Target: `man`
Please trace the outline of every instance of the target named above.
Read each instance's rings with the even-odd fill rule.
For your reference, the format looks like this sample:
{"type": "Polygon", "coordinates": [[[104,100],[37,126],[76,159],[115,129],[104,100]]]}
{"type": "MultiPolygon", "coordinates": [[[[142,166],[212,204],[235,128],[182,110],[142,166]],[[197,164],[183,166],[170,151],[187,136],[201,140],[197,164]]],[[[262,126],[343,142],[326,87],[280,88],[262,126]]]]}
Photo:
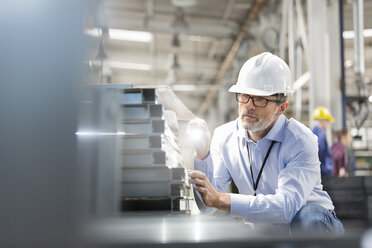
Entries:
{"type": "Polygon", "coordinates": [[[339,141],[334,144],[331,149],[334,163],[333,170],[333,175],[335,176],[342,177],[353,176],[355,169],[355,157],[353,152],[351,148],[352,137],[348,129],[341,129],[338,139],[339,141]]]}
{"type": "Polygon", "coordinates": [[[318,137],[318,154],[320,162],[321,172],[321,176],[324,177],[328,176],[332,176],[333,166],[333,162],[331,150],[328,144],[326,136],[326,131],[334,121],[334,119],[331,114],[329,110],[325,107],[319,106],[314,110],[313,115],[313,119],[318,121],[317,125],[313,128],[312,132],[318,137]]]}
{"type": "Polygon", "coordinates": [[[189,171],[190,182],[194,184],[195,194],[199,208],[206,212],[218,209],[229,212],[233,216],[238,216],[254,223],[290,224],[291,232],[309,230],[334,233],[343,233],[342,223],[336,218],[333,211],[334,207],[330,198],[326,192],[322,190],[316,140],[316,136],[311,133],[310,129],[293,119],[288,120],[283,114],[289,105],[285,95],[291,93],[290,86],[291,80],[290,71],[286,63],[277,56],[267,52],[256,56],[245,62],[240,71],[237,83],[228,90],[235,93],[238,104],[239,119],[216,128],[210,145],[210,136],[206,123],[200,119],[194,119],[189,124],[189,130],[198,129],[203,130],[204,134],[202,141],[194,142],[195,149],[194,170],[189,171]],[[240,194],[223,193],[233,179],[240,194]]]}

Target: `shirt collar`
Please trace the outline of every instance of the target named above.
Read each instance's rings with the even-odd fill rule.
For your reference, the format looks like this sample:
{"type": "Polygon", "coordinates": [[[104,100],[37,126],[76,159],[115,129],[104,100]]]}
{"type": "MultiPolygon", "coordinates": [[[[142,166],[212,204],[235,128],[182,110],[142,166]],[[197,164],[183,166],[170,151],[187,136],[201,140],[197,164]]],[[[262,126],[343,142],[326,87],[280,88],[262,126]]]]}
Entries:
{"type": "Polygon", "coordinates": [[[268,139],[280,142],[283,142],[285,133],[286,132],[282,131],[282,130],[286,121],[286,117],[282,114],[281,114],[274,125],[264,138],[264,139],[268,139]]]}
{"type": "MultiPolygon", "coordinates": [[[[266,135],[263,139],[267,139],[276,141],[281,142],[283,142],[284,138],[284,133],[282,130],[286,121],[286,117],[282,114],[283,115],[280,115],[276,122],[269,132],[266,135]]],[[[238,116],[237,121],[237,134],[238,136],[246,139],[247,140],[249,140],[247,132],[247,130],[243,128],[240,118],[238,116]]]]}

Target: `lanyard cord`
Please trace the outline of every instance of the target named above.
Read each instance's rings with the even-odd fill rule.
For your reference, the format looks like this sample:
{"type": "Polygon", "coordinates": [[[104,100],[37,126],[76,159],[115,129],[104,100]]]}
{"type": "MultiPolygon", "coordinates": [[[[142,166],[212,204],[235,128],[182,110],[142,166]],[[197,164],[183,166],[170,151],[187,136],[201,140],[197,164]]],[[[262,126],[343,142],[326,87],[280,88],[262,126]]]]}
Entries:
{"type": "Polygon", "coordinates": [[[256,183],[253,176],[252,163],[249,149],[248,142],[247,144],[248,156],[250,165],[250,169],[253,186],[254,192],[254,196],[258,195],[256,193],[256,192],[263,170],[264,167],[268,158],[272,148],[275,142],[276,141],[272,141],[272,142],[266,154],[262,165],[261,168],[257,177],[257,179],[256,183]]]}

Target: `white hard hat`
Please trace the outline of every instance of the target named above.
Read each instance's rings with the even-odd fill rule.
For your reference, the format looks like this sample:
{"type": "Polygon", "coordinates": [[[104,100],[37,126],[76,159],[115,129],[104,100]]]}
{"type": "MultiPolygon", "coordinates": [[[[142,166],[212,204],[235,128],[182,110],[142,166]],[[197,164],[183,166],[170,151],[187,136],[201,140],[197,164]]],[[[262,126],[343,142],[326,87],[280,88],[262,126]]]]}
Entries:
{"type": "Polygon", "coordinates": [[[240,93],[252,95],[265,96],[273,95],[278,93],[289,94],[294,93],[291,89],[291,74],[288,65],[279,57],[268,52],[264,52],[247,60],[243,65],[239,73],[238,79],[237,83],[230,88],[228,92],[240,93]]]}

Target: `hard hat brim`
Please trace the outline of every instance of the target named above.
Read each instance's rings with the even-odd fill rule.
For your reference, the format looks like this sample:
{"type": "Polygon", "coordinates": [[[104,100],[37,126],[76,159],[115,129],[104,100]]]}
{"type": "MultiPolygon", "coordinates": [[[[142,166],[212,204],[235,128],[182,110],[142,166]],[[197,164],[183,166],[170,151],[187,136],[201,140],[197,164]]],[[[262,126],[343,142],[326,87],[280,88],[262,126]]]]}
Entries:
{"type": "Polygon", "coordinates": [[[251,95],[264,96],[268,96],[280,93],[285,93],[285,92],[267,91],[257,89],[253,88],[241,87],[237,85],[234,85],[230,87],[229,92],[235,93],[239,93],[251,95]]]}

